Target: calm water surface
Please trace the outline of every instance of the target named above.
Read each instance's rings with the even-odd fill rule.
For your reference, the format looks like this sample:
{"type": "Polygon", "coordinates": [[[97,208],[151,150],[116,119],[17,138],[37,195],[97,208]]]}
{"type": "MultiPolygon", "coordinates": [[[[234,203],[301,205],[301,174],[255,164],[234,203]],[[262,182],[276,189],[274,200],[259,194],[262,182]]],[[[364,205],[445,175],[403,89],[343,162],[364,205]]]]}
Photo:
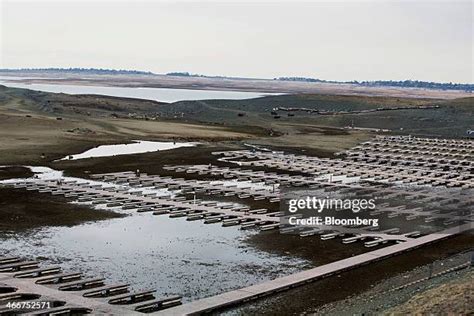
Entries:
{"type": "Polygon", "coordinates": [[[174,102],[186,100],[233,99],[247,99],[261,97],[267,95],[277,95],[277,94],[253,92],[235,91],[198,90],[184,89],[156,88],[142,88],[120,87],[109,87],[81,85],[53,84],[43,84],[33,83],[29,84],[18,82],[14,82],[16,78],[0,77],[0,84],[10,87],[22,88],[40,91],[57,93],[78,94],[92,94],[134,98],[152,100],[164,102],[174,102]]]}
{"type": "Polygon", "coordinates": [[[134,289],[157,289],[159,295],[182,294],[187,301],[217,294],[296,272],[309,267],[310,263],[300,259],[279,256],[259,251],[245,244],[244,239],[258,232],[240,230],[236,227],[222,227],[218,224],[205,225],[200,221],[187,221],[183,218],[175,219],[143,213],[134,213],[127,217],[69,227],[50,227],[27,233],[0,237],[0,252],[34,258],[45,258],[48,263],[58,263],[67,270],[82,271],[91,276],[104,276],[112,283],[121,282],[130,283],[134,289]]]}
{"type": "Polygon", "coordinates": [[[198,143],[184,142],[165,142],[143,141],[134,141],[133,143],[127,144],[107,145],[103,145],[93,148],[82,153],[68,156],[61,159],[62,160],[73,160],[89,158],[100,157],[104,157],[122,155],[143,153],[174,149],[182,147],[193,147],[198,143]]]}
{"type": "MultiPolygon", "coordinates": [[[[277,255],[259,250],[250,246],[246,239],[259,232],[255,230],[241,230],[237,227],[223,227],[219,224],[205,224],[201,221],[188,221],[184,218],[170,218],[166,216],[154,216],[149,213],[138,213],[132,210],[119,210],[129,216],[97,222],[91,222],[71,227],[46,227],[21,233],[0,232],[0,255],[22,256],[31,259],[43,259],[47,264],[59,264],[67,271],[80,271],[89,276],[104,276],[108,283],[129,283],[133,289],[156,289],[159,297],[174,294],[183,295],[183,300],[188,301],[255,284],[312,267],[310,262],[299,258],[277,255]]],[[[101,182],[63,176],[62,172],[44,167],[32,167],[38,178],[52,180],[62,178],[66,180],[77,180],[105,185],[101,182]]],[[[159,195],[173,195],[178,192],[165,189],[144,190],[159,195]]],[[[132,191],[127,185],[120,185],[132,191]]]]}

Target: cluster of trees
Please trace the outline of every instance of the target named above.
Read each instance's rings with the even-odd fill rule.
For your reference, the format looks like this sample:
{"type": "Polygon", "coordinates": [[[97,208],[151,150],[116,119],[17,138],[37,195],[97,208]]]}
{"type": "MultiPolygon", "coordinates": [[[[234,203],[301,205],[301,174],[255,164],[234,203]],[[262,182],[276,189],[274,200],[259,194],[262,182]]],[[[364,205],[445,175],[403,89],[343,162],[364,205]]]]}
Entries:
{"type": "Polygon", "coordinates": [[[247,79],[245,78],[234,77],[222,76],[214,76],[199,74],[195,74],[187,72],[170,72],[165,74],[168,76],[172,76],[191,77],[212,78],[217,79],[247,79]]]}
{"type": "Polygon", "coordinates": [[[415,88],[433,89],[450,90],[459,90],[469,92],[474,92],[474,84],[446,83],[431,82],[415,80],[410,80],[398,81],[388,80],[366,81],[332,81],[319,79],[315,78],[299,77],[280,77],[278,78],[274,78],[274,80],[285,81],[316,82],[325,83],[346,83],[359,85],[364,86],[394,87],[415,88]]]}
{"type": "Polygon", "coordinates": [[[274,78],[274,80],[285,81],[290,81],[307,82],[330,82],[328,81],[315,78],[299,77],[280,77],[278,78],[274,78]]]}
{"type": "Polygon", "coordinates": [[[119,70],[113,69],[91,68],[22,68],[20,69],[0,69],[0,72],[49,72],[71,73],[92,74],[107,74],[114,75],[118,74],[147,75],[154,75],[154,73],[150,72],[134,70],[130,70],[120,69],[119,70]]]}
{"type": "Polygon", "coordinates": [[[389,80],[391,81],[367,81],[359,82],[358,85],[371,86],[379,86],[402,87],[407,87],[420,88],[431,89],[454,90],[460,90],[469,92],[473,92],[474,88],[474,84],[469,84],[451,83],[453,82],[448,83],[444,83],[430,82],[414,80],[395,81],[389,80]]]}
{"type": "Polygon", "coordinates": [[[178,76],[187,77],[196,76],[194,75],[193,75],[188,72],[170,72],[165,74],[168,76],[178,76]]]}

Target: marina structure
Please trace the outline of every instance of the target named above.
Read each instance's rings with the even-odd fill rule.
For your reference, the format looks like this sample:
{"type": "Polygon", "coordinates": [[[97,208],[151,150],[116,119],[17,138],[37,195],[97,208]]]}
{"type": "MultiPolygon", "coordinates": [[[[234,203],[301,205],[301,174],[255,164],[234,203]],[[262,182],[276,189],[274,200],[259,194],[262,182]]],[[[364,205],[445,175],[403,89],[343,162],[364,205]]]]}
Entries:
{"type": "Polygon", "coordinates": [[[194,165],[175,165],[163,167],[168,172],[174,172],[184,177],[153,175],[129,171],[89,175],[90,179],[67,178],[53,179],[30,178],[11,181],[5,184],[16,188],[63,196],[71,201],[97,207],[120,209],[127,212],[149,213],[172,218],[184,217],[190,221],[202,220],[206,224],[220,224],[225,227],[238,226],[243,229],[254,228],[261,230],[279,229],[283,233],[290,233],[309,238],[340,239],[343,244],[362,242],[366,247],[375,249],[359,255],[265,282],[181,305],[180,297],[154,298],[142,301],[138,295],[151,296],[150,292],[139,293],[131,298],[127,284],[105,285],[102,278],[83,279],[77,274],[63,274],[58,267],[40,268],[37,262],[22,261],[18,258],[0,258],[0,288],[11,288],[2,292],[0,299],[29,297],[38,293],[63,304],[53,308],[81,308],[88,311],[118,313],[125,309],[129,312],[155,312],[165,315],[187,315],[214,311],[286,290],[402,253],[472,230],[474,203],[474,141],[406,137],[382,136],[337,154],[337,158],[321,158],[264,150],[247,150],[215,152],[220,164],[194,165]],[[315,227],[301,227],[288,225],[288,214],[276,206],[285,202],[285,192],[299,189],[317,193],[322,196],[333,193],[352,198],[371,198],[377,200],[376,209],[366,211],[366,215],[383,219],[385,227],[357,226],[352,225],[315,227]],[[257,203],[264,203],[267,208],[252,207],[257,203]],[[121,307],[120,300],[130,302],[121,307]]]}

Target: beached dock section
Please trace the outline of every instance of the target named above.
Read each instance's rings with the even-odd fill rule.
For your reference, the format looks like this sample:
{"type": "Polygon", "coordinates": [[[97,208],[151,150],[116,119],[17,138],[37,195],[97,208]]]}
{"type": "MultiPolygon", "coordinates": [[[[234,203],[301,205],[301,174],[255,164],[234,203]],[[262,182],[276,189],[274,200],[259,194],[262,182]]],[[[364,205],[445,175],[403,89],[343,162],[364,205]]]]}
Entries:
{"type": "Polygon", "coordinates": [[[23,259],[18,257],[0,257],[0,315],[15,315],[25,313],[31,315],[75,315],[90,314],[99,315],[138,315],[168,308],[181,304],[181,296],[173,296],[158,298],[154,290],[138,291],[132,291],[129,284],[106,284],[105,278],[95,277],[88,277],[80,272],[65,272],[58,266],[42,266],[41,262],[23,259]]]}

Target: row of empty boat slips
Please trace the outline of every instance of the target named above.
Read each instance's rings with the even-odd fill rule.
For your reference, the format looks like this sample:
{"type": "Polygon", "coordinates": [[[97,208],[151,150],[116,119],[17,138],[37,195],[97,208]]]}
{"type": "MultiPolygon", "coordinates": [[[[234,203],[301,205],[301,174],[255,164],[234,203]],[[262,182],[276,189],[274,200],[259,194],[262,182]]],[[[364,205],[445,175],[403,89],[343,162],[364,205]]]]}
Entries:
{"type": "Polygon", "coordinates": [[[369,211],[369,216],[385,215],[389,218],[403,218],[407,221],[412,221],[418,219],[423,219],[423,223],[430,223],[436,221],[444,226],[474,221],[474,190],[456,190],[450,189],[433,191],[426,189],[408,189],[378,186],[372,186],[339,185],[335,186],[320,186],[318,189],[306,190],[302,191],[313,196],[321,196],[325,197],[330,196],[341,199],[358,199],[373,200],[375,205],[374,209],[369,211]]]}
{"type": "Polygon", "coordinates": [[[361,144],[362,146],[367,147],[371,146],[380,150],[384,150],[397,149],[402,151],[406,150],[416,152],[423,154],[438,156],[447,156],[465,158],[469,158],[474,152],[474,140],[435,139],[402,137],[398,137],[376,136],[373,140],[367,141],[361,144]]]}
{"type": "Polygon", "coordinates": [[[460,183],[453,183],[437,178],[431,178],[427,179],[425,176],[415,177],[411,174],[405,171],[400,171],[397,176],[376,176],[372,174],[359,175],[334,173],[327,176],[296,176],[287,174],[271,172],[257,171],[250,169],[223,167],[211,165],[182,165],[180,166],[169,166],[164,168],[168,170],[173,170],[177,172],[196,172],[201,175],[210,174],[223,174],[227,179],[236,178],[242,180],[249,180],[258,182],[262,181],[268,184],[274,184],[296,186],[296,187],[303,186],[338,185],[352,184],[367,185],[372,186],[378,184],[386,186],[389,185],[410,184],[410,187],[414,187],[423,186],[429,188],[435,187],[440,188],[447,188],[463,190],[469,190],[474,188],[474,181],[470,179],[465,180],[460,183]]]}
{"type": "MultiPolygon", "coordinates": [[[[219,206],[203,201],[191,199],[187,200],[183,197],[172,200],[151,196],[133,194],[129,192],[104,190],[104,188],[73,181],[66,181],[59,185],[56,181],[35,180],[37,181],[17,183],[15,187],[24,187],[28,190],[35,190],[68,196],[73,193],[73,199],[80,199],[99,206],[118,207],[125,209],[133,209],[139,212],[152,212],[156,215],[169,214],[170,218],[185,217],[189,220],[203,220],[205,224],[220,223],[224,226],[232,226],[239,225],[243,228],[257,228],[261,230],[280,229],[286,233],[296,228],[284,224],[288,216],[280,211],[269,211],[265,209],[249,209],[245,207],[230,208],[225,206],[219,206]]],[[[365,244],[368,247],[391,240],[403,241],[412,236],[419,235],[423,232],[412,230],[401,231],[396,227],[386,227],[378,231],[370,228],[341,227],[337,226],[320,229],[296,229],[301,236],[307,236],[320,235],[321,239],[329,239],[345,235],[349,235],[350,242],[361,240],[372,239],[365,244]]],[[[402,207],[388,203],[379,203],[380,208],[373,213],[387,214],[387,218],[400,217],[410,220],[422,218],[427,222],[435,222],[446,227],[465,220],[465,213],[448,214],[445,210],[428,214],[420,207],[402,207]]],[[[434,197],[409,191],[403,193],[386,191],[377,191],[377,186],[367,187],[359,187],[330,183],[320,183],[321,187],[331,191],[336,188],[345,194],[372,194],[375,198],[380,196],[388,198],[405,194],[410,197],[414,195],[425,198],[421,201],[428,203],[434,197]]],[[[454,204],[460,200],[451,196],[449,201],[437,193],[436,201],[444,204],[457,205],[457,209],[461,209],[465,202],[454,204]]],[[[342,242],[349,243],[346,237],[342,242]]],[[[470,202],[472,204],[472,194],[470,202]]]]}
{"type": "Polygon", "coordinates": [[[273,186],[264,185],[263,182],[258,183],[254,182],[238,181],[213,181],[191,180],[181,178],[163,177],[156,175],[138,174],[131,172],[122,172],[120,173],[113,173],[92,175],[92,178],[117,184],[127,184],[132,187],[141,187],[145,189],[161,189],[165,188],[171,190],[179,190],[180,193],[202,193],[208,195],[236,196],[240,198],[251,198],[255,200],[260,200],[267,199],[271,202],[279,202],[279,191],[277,187],[273,186]]]}
{"type": "Polygon", "coordinates": [[[347,151],[343,152],[347,157],[354,160],[379,161],[389,161],[393,164],[405,164],[435,168],[442,170],[473,170],[474,164],[473,155],[474,151],[473,140],[471,146],[455,147],[446,146],[443,144],[430,145],[432,144],[424,145],[408,144],[390,141],[390,139],[384,138],[376,138],[375,140],[365,142],[347,151]]]}
{"type": "Polygon", "coordinates": [[[316,179],[325,179],[329,181],[342,181],[349,182],[362,180],[404,184],[410,184],[455,187],[474,188],[474,179],[472,171],[461,172],[447,168],[447,171],[425,166],[412,166],[409,159],[406,160],[409,165],[391,165],[390,161],[378,160],[369,163],[370,158],[363,158],[367,161],[357,161],[336,159],[320,158],[302,155],[287,154],[279,152],[261,152],[246,150],[241,151],[216,152],[212,154],[225,156],[221,159],[242,166],[255,167],[262,167],[272,169],[278,169],[295,173],[310,175],[316,179]]]}
{"type": "MultiPolygon", "coordinates": [[[[212,165],[178,165],[176,166],[166,166],[162,168],[169,171],[174,171],[178,173],[185,173],[189,174],[196,173],[200,175],[222,176],[223,178],[230,179],[236,179],[240,181],[249,181],[253,183],[264,183],[272,188],[279,188],[274,184],[279,185],[301,186],[313,183],[317,184],[321,182],[313,177],[309,177],[301,175],[291,175],[282,173],[258,171],[247,169],[223,167],[212,165]]],[[[341,178],[346,178],[346,176],[342,176],[341,178]]]]}
{"type": "Polygon", "coordinates": [[[21,258],[0,256],[0,315],[16,315],[20,314],[35,315],[80,315],[84,314],[105,315],[137,315],[145,313],[151,313],[169,308],[181,304],[181,296],[178,295],[158,298],[155,290],[132,290],[129,284],[107,284],[104,278],[87,276],[80,272],[75,271],[69,272],[64,271],[58,266],[46,266],[37,261],[27,260],[21,258]]]}
{"type": "Polygon", "coordinates": [[[192,170],[201,174],[215,173],[224,174],[228,177],[243,179],[268,183],[289,184],[293,178],[297,187],[307,187],[311,189],[321,189],[330,192],[338,192],[349,195],[362,195],[373,196],[382,199],[392,199],[416,201],[419,203],[428,205],[431,203],[453,208],[465,208],[474,205],[474,193],[473,189],[456,188],[435,188],[419,186],[415,187],[410,187],[392,186],[381,183],[360,182],[354,183],[345,183],[342,181],[334,181],[330,182],[326,181],[316,180],[310,177],[297,176],[245,169],[203,165],[186,166],[175,166],[165,167],[166,169],[181,172],[192,170]]]}
{"type": "Polygon", "coordinates": [[[283,212],[269,210],[264,208],[258,209],[251,209],[246,205],[230,202],[209,201],[183,196],[158,196],[154,193],[145,193],[139,189],[129,190],[105,183],[101,185],[75,181],[64,181],[60,183],[55,180],[40,180],[20,181],[10,184],[17,188],[23,188],[56,195],[62,195],[69,198],[74,202],[81,202],[104,208],[112,208],[126,210],[135,210],[141,213],[150,212],[154,215],[161,215],[168,214],[171,218],[185,217],[189,220],[203,220],[207,224],[222,222],[222,226],[230,226],[239,225],[244,228],[258,227],[263,230],[279,228],[279,218],[283,212]]]}
{"type": "Polygon", "coordinates": [[[429,146],[431,147],[450,148],[467,149],[472,151],[474,148],[474,141],[471,139],[457,139],[435,138],[425,138],[409,136],[384,136],[376,135],[374,141],[375,142],[387,142],[393,144],[414,146],[417,147],[429,146]]]}
{"type": "MultiPolygon", "coordinates": [[[[422,200],[415,201],[409,196],[404,196],[406,192],[394,192],[386,191],[381,188],[379,190],[362,188],[357,189],[347,188],[339,191],[345,198],[365,198],[370,197],[376,199],[376,208],[368,210],[361,210],[354,215],[352,210],[338,208],[334,209],[324,210],[322,214],[330,215],[336,218],[352,218],[357,217],[374,219],[378,220],[378,225],[355,225],[332,226],[328,224],[320,224],[313,227],[309,226],[287,225],[286,217],[282,217],[280,233],[297,234],[302,237],[319,235],[322,240],[338,238],[345,244],[357,242],[364,242],[365,247],[372,247],[384,244],[388,242],[404,242],[414,238],[431,234],[436,234],[443,230],[464,225],[471,225],[474,221],[474,215],[472,211],[474,207],[474,202],[472,198],[467,202],[460,203],[459,199],[468,198],[461,196],[451,200],[447,197],[438,199],[431,197],[422,196],[422,200]],[[455,200],[452,205],[444,202],[455,200]]],[[[297,218],[308,218],[315,213],[310,211],[303,216],[301,212],[297,218]]]]}

